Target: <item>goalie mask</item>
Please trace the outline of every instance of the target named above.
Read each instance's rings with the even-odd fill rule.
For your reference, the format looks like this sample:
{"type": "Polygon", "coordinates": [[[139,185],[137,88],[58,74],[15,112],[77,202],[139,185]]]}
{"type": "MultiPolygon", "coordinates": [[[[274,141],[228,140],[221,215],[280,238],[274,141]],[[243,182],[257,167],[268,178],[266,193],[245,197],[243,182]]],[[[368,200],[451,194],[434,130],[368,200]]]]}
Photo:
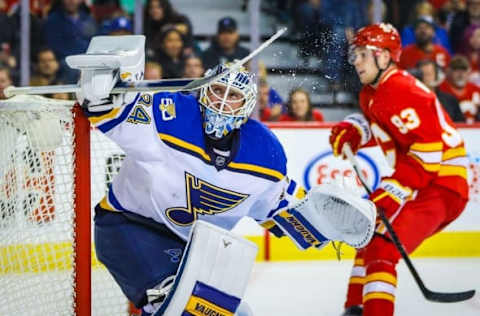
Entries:
{"type": "MultiPolygon", "coordinates": [[[[248,118],[252,112],[256,102],[257,88],[252,75],[242,68],[229,73],[217,80],[202,88],[200,94],[200,103],[202,106],[203,118],[203,122],[205,133],[212,138],[219,139],[230,133],[233,129],[237,129],[248,120],[248,118]]],[[[227,65],[220,65],[207,71],[204,76],[221,73],[231,66],[227,65]]]]}

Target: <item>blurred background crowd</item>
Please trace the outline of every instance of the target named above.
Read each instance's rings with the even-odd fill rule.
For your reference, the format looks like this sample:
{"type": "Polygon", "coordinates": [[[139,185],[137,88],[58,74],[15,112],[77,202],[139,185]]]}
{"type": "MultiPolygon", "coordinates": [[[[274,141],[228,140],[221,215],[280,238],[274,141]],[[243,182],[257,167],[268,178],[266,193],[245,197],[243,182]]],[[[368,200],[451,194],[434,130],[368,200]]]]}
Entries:
{"type": "MultiPolygon", "coordinates": [[[[74,83],[78,80],[78,72],[70,69],[65,62],[65,56],[84,53],[92,36],[99,35],[122,35],[140,33],[146,36],[146,56],[145,79],[178,78],[182,77],[191,78],[201,77],[205,71],[219,63],[244,58],[256,44],[250,35],[257,34],[260,40],[266,39],[280,27],[288,26],[288,35],[278,40],[261,54],[253,69],[258,75],[258,117],[265,121],[333,121],[341,119],[347,112],[357,111],[357,96],[360,86],[353,67],[347,63],[348,44],[356,30],[371,23],[383,21],[392,23],[401,33],[403,50],[400,65],[426,84],[435,93],[454,121],[472,123],[480,119],[480,0],[216,0],[29,0],[29,60],[27,81],[21,73],[21,56],[22,24],[20,0],[0,0],[0,98],[4,98],[2,91],[8,85],[28,84],[33,86],[74,83]],[[252,33],[251,16],[257,14],[257,25],[252,33]],[[253,10],[252,3],[258,5],[253,10]]],[[[49,97],[68,99],[74,97],[67,94],[57,94],[49,97]]]]}

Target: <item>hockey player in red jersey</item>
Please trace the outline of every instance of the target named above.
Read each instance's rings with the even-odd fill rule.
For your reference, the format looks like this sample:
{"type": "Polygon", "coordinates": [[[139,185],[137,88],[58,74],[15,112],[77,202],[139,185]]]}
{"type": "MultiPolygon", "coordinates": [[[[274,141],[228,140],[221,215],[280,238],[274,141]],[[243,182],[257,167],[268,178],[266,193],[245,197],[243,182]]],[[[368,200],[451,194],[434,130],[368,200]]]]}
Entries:
{"type": "MultiPolygon", "coordinates": [[[[355,153],[362,146],[379,145],[383,151],[387,160],[394,170],[392,175],[383,177],[378,187],[369,197],[378,208],[382,208],[407,251],[411,253],[427,238],[442,229],[460,215],[468,200],[467,161],[463,140],[434,94],[419,81],[396,66],[400,59],[401,43],[399,34],[392,25],[381,23],[362,28],[355,35],[349,54],[349,61],[355,68],[363,87],[359,99],[363,114],[351,114],[332,128],[330,139],[334,155],[343,157],[343,147],[347,142],[355,153]]],[[[384,226],[378,220],[375,236],[369,244],[357,252],[349,283],[344,315],[383,316],[393,316],[397,280],[396,265],[401,257],[384,226]]]]}

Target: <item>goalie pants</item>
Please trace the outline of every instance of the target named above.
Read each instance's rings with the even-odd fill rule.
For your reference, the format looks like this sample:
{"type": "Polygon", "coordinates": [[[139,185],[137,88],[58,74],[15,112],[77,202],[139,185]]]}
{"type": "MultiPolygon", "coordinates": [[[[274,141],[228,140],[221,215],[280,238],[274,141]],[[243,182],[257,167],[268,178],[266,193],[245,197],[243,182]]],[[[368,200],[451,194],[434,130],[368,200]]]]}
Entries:
{"type": "MultiPolygon", "coordinates": [[[[357,251],[349,283],[345,307],[357,305],[363,305],[363,316],[393,316],[394,309],[395,291],[397,283],[396,265],[401,257],[399,252],[387,234],[376,233],[370,243],[364,248],[357,251]]],[[[467,201],[454,192],[439,186],[432,186],[419,191],[415,199],[408,201],[395,216],[388,216],[395,231],[409,254],[412,252],[426,239],[442,229],[460,215],[464,208],[467,201]]]]}
{"type": "Polygon", "coordinates": [[[127,212],[122,213],[105,210],[97,205],[95,211],[95,220],[94,234],[96,254],[98,259],[105,265],[125,295],[138,309],[147,304],[146,290],[153,288],[170,275],[175,275],[181,260],[186,243],[172,232],[164,225],[139,215],[127,212]]]}

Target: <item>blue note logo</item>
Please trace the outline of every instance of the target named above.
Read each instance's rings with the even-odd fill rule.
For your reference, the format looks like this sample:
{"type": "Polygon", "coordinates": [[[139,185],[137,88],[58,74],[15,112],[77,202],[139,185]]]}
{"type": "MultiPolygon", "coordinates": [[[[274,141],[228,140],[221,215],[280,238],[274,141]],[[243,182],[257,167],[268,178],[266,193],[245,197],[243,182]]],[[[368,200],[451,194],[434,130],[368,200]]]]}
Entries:
{"type": "Polygon", "coordinates": [[[225,212],[234,208],[244,201],[249,195],[236,192],[218,187],[185,172],[186,193],[187,207],[177,207],[169,208],[165,211],[168,219],[175,224],[181,226],[188,226],[193,224],[197,219],[199,215],[213,215],[225,212]]]}

